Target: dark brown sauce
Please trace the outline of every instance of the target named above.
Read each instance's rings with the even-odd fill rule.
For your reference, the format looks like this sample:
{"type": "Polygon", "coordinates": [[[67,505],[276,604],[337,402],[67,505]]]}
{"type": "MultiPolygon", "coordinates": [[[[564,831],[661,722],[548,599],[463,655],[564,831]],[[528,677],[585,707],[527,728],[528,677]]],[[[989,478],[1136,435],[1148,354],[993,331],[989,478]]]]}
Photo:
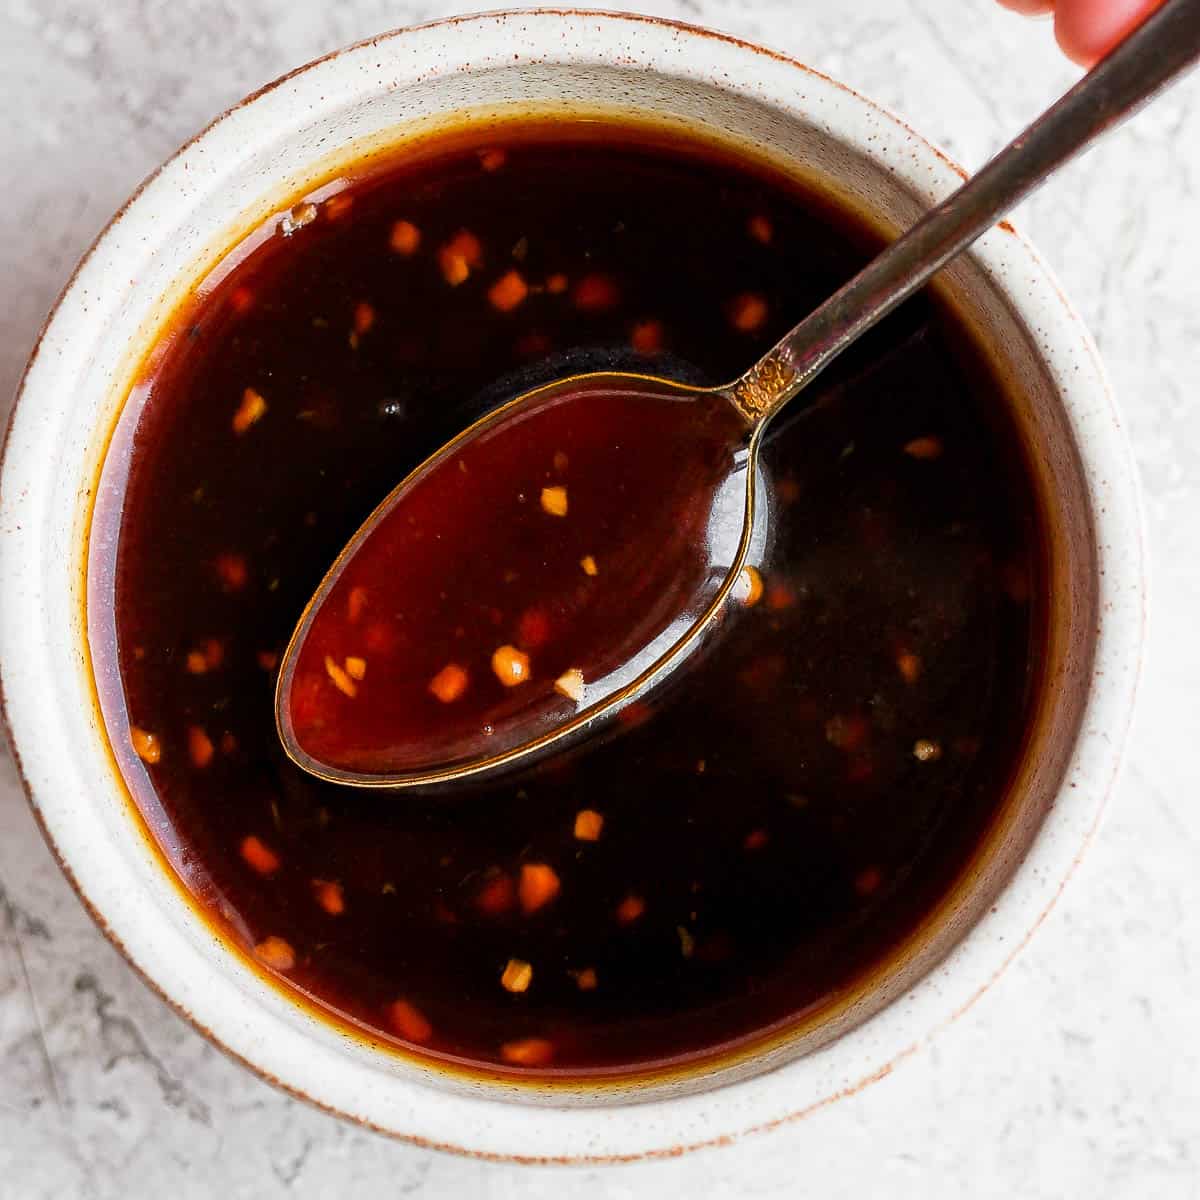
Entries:
{"type": "MultiPolygon", "coordinates": [[[[464,132],[372,166],[325,204],[293,209],[291,234],[270,236],[184,310],[114,438],[95,515],[89,564],[89,631],[104,717],[132,793],[171,863],[212,919],[285,981],[336,1013],[419,1050],[492,1070],[622,1073],[708,1055],[829,1007],[915,929],[960,876],[997,815],[1038,700],[1045,611],[1042,521],[1005,399],[955,315],[923,294],[894,314],[819,380],[816,408],[776,423],[764,448],[770,535],[756,550],[757,576],[678,684],[625,711],[616,736],[551,757],[525,773],[430,794],[369,794],[315,781],[286,760],[273,725],[274,668],[300,612],[348,537],[407,472],[496,403],[549,373],[616,364],[713,384],[736,375],[876,248],[871,234],[784,176],[705,143],[633,127],[527,121],[476,136],[464,132]]],[[[438,630],[429,661],[454,661],[438,630]]]]}

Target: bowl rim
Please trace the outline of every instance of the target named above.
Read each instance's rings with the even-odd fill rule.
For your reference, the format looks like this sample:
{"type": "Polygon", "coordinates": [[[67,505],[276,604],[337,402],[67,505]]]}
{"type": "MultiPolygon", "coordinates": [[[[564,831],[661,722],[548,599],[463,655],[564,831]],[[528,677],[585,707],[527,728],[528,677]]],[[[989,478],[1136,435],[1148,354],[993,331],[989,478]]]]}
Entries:
{"type": "MultiPolygon", "coordinates": [[[[872,1069],[856,1069],[845,1083],[799,1105],[784,1084],[806,1059],[694,1096],[670,1097],[606,1108],[534,1109],[489,1098],[435,1092],[414,1081],[394,1079],[397,1088],[419,1091],[418,1102],[446,1110],[418,1131],[380,1118],[379,1104],[358,1107],[324,1098],[301,1065],[285,1074],[272,1071],[241,1038],[206,1023],[150,966],[141,940],[109,922],[55,835],[69,816],[52,794],[34,789],[24,758],[44,763],[48,753],[31,739],[18,740],[11,704],[21,703],[5,655],[0,657],[0,716],[23,789],[54,858],[92,918],[143,981],[210,1042],[275,1086],[330,1113],[414,1144],[489,1159],[528,1163],[610,1163],[669,1156],[734,1140],[799,1119],[875,1082],[969,1008],[1001,974],[1050,912],[1094,834],[1117,775],[1132,716],[1144,641],[1146,598],[1144,538],[1136,469],[1095,345],[1052,274],[1023,236],[1007,221],[980,242],[977,256],[998,271],[998,288],[1022,317],[1041,316],[1039,356],[1049,355],[1055,338],[1084,357],[1087,378],[1070,383],[1055,374],[1090,487],[1103,484],[1108,505],[1094,504],[1093,525],[1101,565],[1099,585],[1100,626],[1084,720],[1067,774],[1089,776],[1087,799],[1064,846],[1050,853],[1043,829],[1012,876],[1036,877],[1035,895],[1017,910],[1007,885],[990,912],[968,930],[942,961],[908,993],[816,1054],[879,1034],[879,1026],[908,1015],[921,1031],[887,1038],[891,1048],[875,1054],[872,1069]],[[780,1093],[756,1118],[722,1125],[712,1105],[697,1112],[695,1102],[749,1089],[780,1093]],[[924,1007],[940,1014],[931,1022],[907,1001],[952,974],[963,976],[950,1003],[942,996],[924,1007]],[[469,1130],[473,1105],[508,1113],[485,1138],[469,1130]],[[1003,913],[1008,919],[1005,949],[979,953],[982,926],[998,924],[1003,913]],[[1033,276],[1021,282],[1041,290],[1036,300],[1016,295],[1005,279],[1016,261],[1033,276]],[[973,973],[961,965],[972,949],[990,962],[981,983],[966,987],[973,973]],[[590,1127],[603,1112],[607,1127],[598,1141],[590,1127]],[[647,1132],[652,1113],[661,1118],[661,1128],[647,1132]],[[1091,437],[1081,436],[1081,423],[1088,422],[1091,437]],[[1109,552],[1122,545],[1128,558],[1109,552]]],[[[677,45],[733,52],[748,67],[765,58],[881,121],[903,139],[929,173],[920,186],[932,193],[966,172],[889,110],[799,60],[732,35],[649,15],[565,7],[504,10],[455,16],[390,31],[326,54],[275,79],[224,111],[150,174],[109,221],[77,264],[42,326],[16,392],[4,437],[0,483],[0,536],[8,545],[0,561],[0,636],[21,610],[20,567],[12,548],[26,494],[11,486],[18,472],[8,450],[37,390],[30,385],[50,330],[67,315],[82,272],[163,174],[197,150],[217,127],[291,83],[384,43],[433,35],[449,46],[455,29],[509,23],[538,24],[541,40],[530,38],[529,62],[554,56],[550,32],[589,23],[615,37],[645,35],[640,67],[717,82],[702,66],[681,63],[677,45]]],[[[589,47],[590,59],[570,50],[555,61],[615,64],[612,45],[589,47]]],[[[1046,821],[1053,822],[1065,806],[1056,802],[1046,821]]],[[[1064,777],[1059,796],[1078,785],[1064,777]]],[[[739,80],[725,77],[723,84],[736,91],[739,80]]]]}

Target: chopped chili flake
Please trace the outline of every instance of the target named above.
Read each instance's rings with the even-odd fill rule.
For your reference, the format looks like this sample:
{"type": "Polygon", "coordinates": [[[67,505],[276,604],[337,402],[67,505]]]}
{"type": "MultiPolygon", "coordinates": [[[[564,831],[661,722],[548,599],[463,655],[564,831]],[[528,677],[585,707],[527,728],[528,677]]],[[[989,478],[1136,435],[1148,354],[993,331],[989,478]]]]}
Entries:
{"type": "Polygon", "coordinates": [[[457,286],[466,280],[474,269],[478,269],[482,264],[483,259],[481,243],[475,235],[463,229],[447,242],[439,251],[439,263],[444,277],[451,286],[457,286]]]}
{"type": "Polygon", "coordinates": [[[548,514],[560,517],[566,516],[568,511],[568,501],[567,490],[563,485],[544,487],[541,491],[540,501],[542,509],[548,514]]]}
{"type": "Polygon", "coordinates": [[[560,273],[556,273],[549,276],[545,283],[545,288],[548,293],[553,294],[559,294],[563,293],[568,289],[569,283],[568,277],[564,274],[560,273]]]}
{"type": "Polygon", "coordinates": [[[595,969],[591,967],[568,971],[580,991],[588,991],[595,990],[598,984],[598,978],[595,969]]]}
{"type": "Polygon", "coordinates": [[[267,410],[267,403],[261,394],[253,388],[248,387],[244,390],[241,401],[232,419],[232,427],[235,434],[241,435],[264,416],[267,410]]]}
{"type": "Polygon", "coordinates": [[[277,853],[263,842],[257,835],[249,835],[243,839],[240,848],[240,853],[244,861],[254,870],[261,875],[268,876],[276,872],[281,865],[281,861],[277,853]]]}
{"type": "Polygon", "coordinates": [[[939,437],[928,435],[915,438],[906,443],[904,447],[904,453],[917,460],[931,460],[939,458],[942,454],[944,449],[943,442],[939,437]]]}
{"type": "Polygon", "coordinates": [[[130,726],[130,738],[135,753],[144,761],[153,765],[160,761],[162,752],[161,745],[157,736],[136,726],[130,726]]]}
{"type": "Polygon", "coordinates": [[[512,877],[507,874],[498,874],[486,882],[475,897],[475,904],[480,911],[489,916],[501,915],[512,910],[516,902],[516,889],[512,877]]]}
{"type": "Polygon", "coordinates": [[[338,220],[348,214],[352,207],[354,200],[352,195],[344,191],[331,197],[323,203],[322,208],[327,219],[338,220]]]}
{"type": "Polygon", "coordinates": [[[574,303],[577,308],[585,312],[600,312],[612,309],[619,303],[620,295],[617,286],[611,278],[602,274],[589,274],[579,281],[574,289],[574,303]]]}
{"type": "Polygon", "coordinates": [[[849,752],[858,751],[866,742],[870,731],[869,722],[862,716],[856,714],[848,716],[837,715],[829,719],[825,725],[825,735],[828,742],[837,748],[849,752]]]}
{"type": "Polygon", "coordinates": [[[768,315],[768,307],[766,299],[757,293],[744,293],[731,300],[728,310],[730,321],[738,331],[747,333],[757,331],[765,325],[768,315]]]}
{"type": "Polygon", "coordinates": [[[856,892],[861,896],[867,896],[876,891],[882,882],[883,877],[879,867],[871,866],[862,870],[855,878],[854,885],[856,892]]]}
{"type": "Polygon", "coordinates": [[[193,725],[188,728],[188,738],[189,756],[193,765],[199,768],[204,768],[210,763],[214,755],[214,746],[208,735],[201,727],[193,725]]]}
{"type": "Polygon", "coordinates": [[[368,599],[367,589],[361,586],[354,586],[350,591],[347,602],[347,614],[349,622],[356,623],[360,619],[367,605],[368,599]]]}
{"type": "Polygon", "coordinates": [[[295,965],[296,960],[294,948],[283,938],[272,935],[256,945],[254,951],[256,957],[265,965],[278,971],[287,971],[292,969],[295,965]]]}
{"type": "Polygon", "coordinates": [[[511,645],[503,645],[494,652],[491,663],[494,672],[502,684],[507,687],[516,686],[527,681],[530,676],[530,657],[511,645]]]}
{"type": "Polygon", "coordinates": [[[922,660],[914,653],[903,651],[896,656],[896,666],[902,678],[908,683],[913,684],[920,678],[923,667],[922,660]]]}
{"type": "Polygon", "coordinates": [[[465,669],[454,663],[450,663],[435,675],[429,684],[429,691],[438,699],[444,703],[451,703],[459,698],[465,693],[468,683],[468,675],[465,669]]]}
{"type": "Polygon", "coordinates": [[[256,661],[260,668],[269,672],[273,671],[277,667],[279,657],[277,652],[271,651],[258,651],[256,654],[256,661]]]}
{"type": "Polygon", "coordinates": [[[591,809],[582,809],[576,815],[574,825],[574,837],[579,840],[588,841],[597,841],[601,835],[604,819],[603,814],[591,809]]]}
{"type": "Polygon", "coordinates": [[[521,305],[528,295],[528,286],[520,272],[515,269],[511,269],[503,275],[493,284],[488,293],[489,303],[500,312],[509,312],[521,305]]]}
{"type": "Polygon", "coordinates": [[[664,329],[662,323],[656,320],[648,320],[637,323],[634,327],[631,334],[631,344],[638,353],[645,354],[652,354],[662,349],[664,341],[664,329]]]}
{"type": "Polygon", "coordinates": [[[204,674],[208,668],[207,661],[202,651],[194,650],[188,653],[186,660],[186,664],[188,672],[194,674],[204,674]]]}
{"type": "Polygon", "coordinates": [[[234,753],[237,748],[237,740],[233,733],[226,731],[222,734],[220,745],[222,753],[228,755],[234,753]]]}
{"type": "Polygon", "coordinates": [[[397,220],[392,227],[389,240],[390,249],[404,256],[410,256],[416,253],[420,245],[421,237],[419,228],[408,220],[397,220]]]}
{"type": "Polygon", "coordinates": [[[507,157],[506,151],[501,148],[488,148],[477,151],[481,167],[486,171],[492,172],[500,169],[505,164],[507,157]]]}
{"type": "Polygon", "coordinates": [[[623,924],[629,924],[639,919],[643,914],[646,907],[645,900],[640,896],[630,892],[618,905],[616,911],[617,920],[623,924]]]}
{"type": "Polygon", "coordinates": [[[913,755],[921,762],[930,762],[939,760],[942,755],[942,749],[940,743],[934,740],[926,739],[920,739],[913,745],[913,755]]]}
{"type": "Polygon", "coordinates": [[[796,601],[795,592],[786,582],[773,582],[767,590],[766,595],[766,607],[772,611],[780,611],[792,607],[796,601]]]}
{"type": "Polygon", "coordinates": [[[343,668],[337,664],[333,658],[327,655],[324,658],[324,664],[327,675],[340,692],[353,699],[357,694],[357,689],[354,682],[343,668]]]}
{"type": "Polygon", "coordinates": [[[354,332],[360,335],[367,333],[375,324],[376,312],[373,306],[364,300],[355,305],[353,320],[354,332]]]}
{"type": "Polygon", "coordinates": [[[245,286],[239,286],[230,294],[230,305],[236,313],[244,313],[253,305],[254,299],[253,291],[245,286]]]}
{"type": "Polygon", "coordinates": [[[399,644],[399,636],[396,630],[391,624],[381,621],[374,621],[367,626],[364,638],[366,649],[373,654],[390,654],[394,652],[399,644]]]}
{"type": "Polygon", "coordinates": [[[591,555],[587,555],[580,560],[580,566],[586,575],[593,577],[598,574],[598,567],[595,558],[591,555]]]}
{"type": "Polygon", "coordinates": [[[528,863],[522,865],[518,890],[522,910],[527,914],[534,912],[552,902],[559,894],[561,887],[558,875],[547,863],[528,863]]]}
{"type": "Polygon", "coordinates": [[[546,1038],[530,1037],[504,1043],[501,1047],[501,1055],[504,1060],[515,1065],[535,1067],[545,1065],[552,1060],[554,1051],[553,1043],[546,1038]]]}
{"type": "Polygon", "coordinates": [[[313,880],[314,896],[319,906],[327,913],[331,915],[341,915],[345,910],[345,903],[343,890],[340,884],[332,881],[318,880],[313,880]]]}
{"type": "Polygon", "coordinates": [[[761,214],[756,214],[747,221],[747,231],[753,239],[765,245],[770,244],[773,238],[773,227],[769,218],[761,214]]]}
{"type": "Polygon", "coordinates": [[[203,644],[203,652],[208,669],[214,670],[220,667],[224,659],[224,645],[218,638],[208,638],[203,644]]]}
{"type": "Polygon", "coordinates": [[[679,925],[675,927],[680,944],[680,950],[683,958],[688,959],[692,957],[695,947],[695,942],[694,937],[690,931],[685,926],[679,925]]]}
{"type": "Polygon", "coordinates": [[[500,984],[508,991],[512,993],[524,993],[530,985],[533,975],[533,968],[528,962],[514,958],[510,958],[501,975],[500,984]]]}
{"type": "Polygon", "coordinates": [[[755,829],[746,835],[743,844],[744,848],[749,851],[753,851],[765,847],[769,839],[767,832],[761,829],[755,829]]]}
{"type": "Polygon", "coordinates": [[[345,672],[354,680],[360,681],[365,677],[367,666],[366,660],[361,657],[355,656],[347,656],[344,661],[345,672]]]}
{"type": "Polygon", "coordinates": [[[401,999],[392,1003],[388,1009],[388,1018],[392,1027],[399,1036],[407,1041],[419,1044],[427,1043],[432,1035],[432,1025],[423,1013],[409,1001],[401,999]]]}
{"type": "Polygon", "coordinates": [[[761,574],[755,566],[747,565],[741,571],[732,591],[735,599],[747,607],[754,607],[762,597],[764,586],[761,574]]]}
{"type": "Polygon", "coordinates": [[[286,237],[315,220],[318,214],[318,209],[313,203],[305,201],[297,204],[281,218],[279,226],[281,233],[286,237]]]}
{"type": "Polygon", "coordinates": [[[580,703],[584,688],[584,677],[580,670],[573,668],[563,673],[555,682],[555,689],[558,693],[576,704],[580,703]]]}
{"type": "Polygon", "coordinates": [[[241,555],[230,553],[225,553],[217,556],[215,563],[215,569],[226,591],[237,591],[244,587],[248,579],[248,570],[245,560],[241,555]]]}

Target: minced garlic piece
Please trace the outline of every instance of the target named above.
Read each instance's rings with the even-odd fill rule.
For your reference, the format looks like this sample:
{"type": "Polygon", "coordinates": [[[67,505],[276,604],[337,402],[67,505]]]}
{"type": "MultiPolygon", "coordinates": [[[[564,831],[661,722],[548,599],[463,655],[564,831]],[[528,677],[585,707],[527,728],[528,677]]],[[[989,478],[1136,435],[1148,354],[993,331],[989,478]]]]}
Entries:
{"type": "Polygon", "coordinates": [[[576,839],[586,841],[595,841],[599,839],[603,827],[604,819],[602,814],[594,810],[584,809],[577,812],[574,824],[574,835],[576,839]]]}
{"type": "Polygon", "coordinates": [[[344,669],[337,664],[328,654],[324,659],[324,663],[327,674],[338,690],[350,698],[354,698],[357,693],[357,689],[353,681],[344,669]]]}
{"type": "Polygon", "coordinates": [[[511,645],[504,645],[497,649],[492,656],[492,668],[501,683],[507,687],[513,687],[527,681],[530,676],[530,657],[511,645]]]}
{"type": "Polygon", "coordinates": [[[344,661],[345,672],[354,680],[360,681],[365,677],[367,666],[366,660],[361,657],[355,656],[347,656],[344,661]]]}
{"type": "Polygon", "coordinates": [[[232,427],[235,434],[242,435],[254,424],[264,416],[267,410],[267,403],[261,394],[253,388],[248,387],[244,390],[241,402],[232,419],[232,427]]]}
{"type": "Polygon", "coordinates": [[[507,963],[501,976],[500,982],[505,989],[513,993],[524,993],[530,985],[533,975],[533,970],[530,963],[512,957],[507,963]]]}
{"type": "Polygon", "coordinates": [[[567,490],[563,485],[542,488],[540,500],[542,509],[548,514],[561,517],[567,516],[568,504],[567,490]]]}
{"type": "Polygon", "coordinates": [[[581,670],[572,668],[563,673],[555,682],[555,690],[560,694],[577,705],[582,698],[584,686],[584,679],[581,670]]]}
{"type": "Polygon", "coordinates": [[[155,735],[135,726],[130,726],[130,732],[131,742],[136,753],[144,761],[152,765],[158,763],[161,758],[161,744],[155,735]]]}
{"type": "Polygon", "coordinates": [[[595,559],[592,555],[588,555],[580,560],[580,566],[586,575],[593,577],[598,574],[598,567],[595,559]]]}

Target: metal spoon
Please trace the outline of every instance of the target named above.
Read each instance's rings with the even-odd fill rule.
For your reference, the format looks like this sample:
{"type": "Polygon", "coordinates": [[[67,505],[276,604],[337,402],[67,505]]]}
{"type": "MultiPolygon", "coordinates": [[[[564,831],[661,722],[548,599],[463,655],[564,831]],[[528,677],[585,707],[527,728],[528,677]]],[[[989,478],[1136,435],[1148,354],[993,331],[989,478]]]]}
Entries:
{"type": "MultiPolygon", "coordinates": [[[[340,554],[300,619],[285,653],[276,690],[276,725],[286,753],[303,769],[322,778],[351,786],[389,788],[437,784],[513,765],[597,728],[676,669],[710,631],[737,583],[756,535],[757,459],[764,429],[776,414],[842,351],[926,282],[1060,166],[1190,68],[1200,56],[1200,0],[1170,0],[959,190],[931,211],[797,326],[734,383],[706,390],[644,375],[610,372],[573,376],[526,393],[488,414],[428,459],[389,495],[340,554]],[[296,721],[296,670],[326,601],[345,592],[343,575],[392,514],[438,484],[440,466],[488,463],[488,454],[511,452],[516,427],[527,432],[571,402],[622,407],[632,396],[651,406],[683,402],[696,429],[727,441],[728,466],[721,478],[696,475],[695,495],[681,494],[682,511],[701,512],[708,569],[680,584],[678,563],[666,549],[638,564],[639,595],[677,593],[665,616],[645,624],[628,606],[613,613],[639,635],[613,655],[606,646],[590,647],[591,659],[606,665],[593,673],[573,672],[570,686],[526,688],[498,710],[503,718],[436,736],[384,739],[368,754],[349,757],[322,750],[296,721]]],[[[324,659],[338,689],[353,697],[357,686],[343,668],[324,659]]],[[[687,448],[673,445],[668,471],[688,478],[687,448]]]]}

